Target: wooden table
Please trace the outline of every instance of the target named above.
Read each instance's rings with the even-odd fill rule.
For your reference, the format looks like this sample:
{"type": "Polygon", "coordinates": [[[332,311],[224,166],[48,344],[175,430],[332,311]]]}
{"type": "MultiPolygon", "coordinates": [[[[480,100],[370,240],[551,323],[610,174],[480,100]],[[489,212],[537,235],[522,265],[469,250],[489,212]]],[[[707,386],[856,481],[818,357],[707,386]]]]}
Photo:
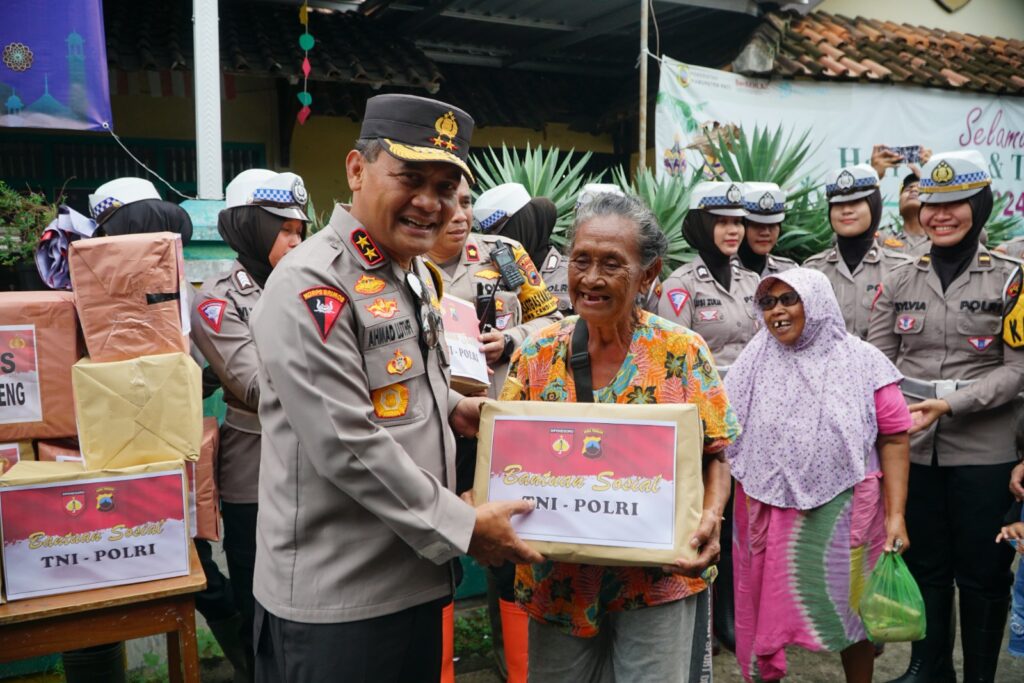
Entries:
{"type": "Polygon", "coordinates": [[[199,683],[199,665],[195,626],[194,594],[206,588],[206,580],[193,544],[190,543],[190,573],[186,576],[115,587],[21,600],[0,605],[0,662],[4,662],[166,633],[169,677],[172,682],[199,683]]]}

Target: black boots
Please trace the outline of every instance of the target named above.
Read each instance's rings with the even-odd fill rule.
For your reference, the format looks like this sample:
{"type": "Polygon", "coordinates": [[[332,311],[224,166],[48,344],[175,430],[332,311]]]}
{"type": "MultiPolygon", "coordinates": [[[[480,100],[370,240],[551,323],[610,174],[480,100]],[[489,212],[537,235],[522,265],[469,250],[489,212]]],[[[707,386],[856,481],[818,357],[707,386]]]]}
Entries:
{"type": "Polygon", "coordinates": [[[952,655],[955,638],[955,624],[953,608],[953,588],[934,589],[921,586],[921,592],[925,602],[927,629],[924,640],[913,642],[911,661],[905,674],[889,683],[956,683],[956,676],[952,660],[952,655]]]}
{"type": "Polygon", "coordinates": [[[964,663],[964,683],[993,683],[995,676],[1009,608],[1009,597],[994,600],[981,597],[971,592],[960,590],[960,611],[961,635],[964,663]]]}

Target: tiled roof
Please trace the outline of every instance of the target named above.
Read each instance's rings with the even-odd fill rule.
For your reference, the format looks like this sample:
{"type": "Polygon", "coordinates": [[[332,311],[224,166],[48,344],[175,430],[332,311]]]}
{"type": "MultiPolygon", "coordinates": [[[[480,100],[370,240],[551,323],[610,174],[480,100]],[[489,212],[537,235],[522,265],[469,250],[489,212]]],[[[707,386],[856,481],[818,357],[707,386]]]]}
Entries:
{"type": "MultiPolygon", "coordinates": [[[[437,67],[410,41],[355,12],[324,12],[310,10],[310,31],[317,43],[309,54],[313,81],[364,84],[375,88],[388,85],[434,91],[442,79],[437,67]]],[[[192,4],[190,0],[105,0],[104,8],[108,64],[113,69],[129,72],[134,71],[191,70],[193,66],[192,4]]],[[[228,73],[302,80],[301,66],[303,53],[297,44],[301,29],[296,5],[251,2],[241,3],[221,2],[220,7],[220,52],[222,68],[228,73]]]]}
{"type": "Polygon", "coordinates": [[[794,13],[771,12],[755,31],[747,45],[732,64],[734,70],[745,75],[836,80],[884,81],[991,93],[1024,95],[1024,41],[968,34],[859,17],[852,19],[842,15],[816,11],[804,17],[794,13]]]}

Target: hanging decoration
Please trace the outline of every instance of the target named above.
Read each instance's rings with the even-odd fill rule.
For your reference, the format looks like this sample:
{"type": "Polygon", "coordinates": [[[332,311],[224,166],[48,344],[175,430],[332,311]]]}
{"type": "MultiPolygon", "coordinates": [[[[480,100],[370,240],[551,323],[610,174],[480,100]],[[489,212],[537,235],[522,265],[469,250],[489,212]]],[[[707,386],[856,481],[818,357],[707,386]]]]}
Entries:
{"type": "Polygon", "coordinates": [[[303,2],[299,12],[300,21],[305,30],[300,36],[298,42],[304,53],[304,58],[302,64],[302,70],[304,78],[302,91],[297,96],[302,107],[296,116],[300,125],[304,124],[311,114],[312,97],[308,91],[308,79],[311,72],[311,67],[308,55],[310,50],[315,46],[315,40],[309,32],[309,10],[307,2],[303,2]]]}

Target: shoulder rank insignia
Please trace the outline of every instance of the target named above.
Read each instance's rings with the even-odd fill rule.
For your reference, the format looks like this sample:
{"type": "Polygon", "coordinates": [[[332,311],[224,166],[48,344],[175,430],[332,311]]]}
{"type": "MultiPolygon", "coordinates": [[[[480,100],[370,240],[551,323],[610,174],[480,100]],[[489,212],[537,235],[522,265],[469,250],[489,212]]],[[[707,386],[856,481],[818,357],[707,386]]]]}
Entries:
{"type": "Polygon", "coordinates": [[[239,289],[244,291],[255,286],[251,277],[245,270],[237,270],[234,274],[234,279],[239,289]]]}
{"type": "Polygon", "coordinates": [[[323,342],[326,343],[329,334],[337,320],[347,300],[346,296],[335,288],[326,286],[318,286],[306,290],[300,293],[300,297],[306,306],[314,322],[323,342]]]}
{"type": "Polygon", "coordinates": [[[1019,348],[1024,347],[1024,301],[1021,297],[1022,282],[1024,278],[1021,268],[1018,267],[1010,277],[1004,290],[1003,341],[1012,348],[1019,348]]]}
{"type": "Polygon", "coordinates": [[[471,243],[467,243],[465,252],[466,254],[466,261],[470,263],[474,263],[479,262],[479,250],[476,244],[471,243]]]}
{"type": "Polygon", "coordinates": [[[365,274],[364,273],[355,284],[353,288],[357,293],[368,295],[376,294],[382,291],[386,286],[386,282],[379,278],[365,274]]]}
{"type": "Polygon", "coordinates": [[[987,254],[982,253],[978,255],[978,259],[979,265],[986,265],[992,262],[991,256],[987,254]]]}
{"type": "Polygon", "coordinates": [[[697,267],[696,272],[697,277],[703,280],[711,279],[711,275],[709,270],[705,266],[701,265],[697,267]]]}
{"type": "Polygon", "coordinates": [[[386,258],[384,254],[374,242],[366,230],[362,228],[357,228],[352,232],[350,237],[351,241],[362,257],[367,266],[377,266],[383,263],[386,258]]]}
{"type": "Polygon", "coordinates": [[[197,306],[197,310],[201,317],[215,332],[220,333],[222,321],[227,305],[227,301],[222,299],[206,299],[197,306]]]}
{"type": "Polygon", "coordinates": [[[930,254],[925,254],[920,256],[918,262],[922,264],[929,264],[931,259],[930,254]]]}

